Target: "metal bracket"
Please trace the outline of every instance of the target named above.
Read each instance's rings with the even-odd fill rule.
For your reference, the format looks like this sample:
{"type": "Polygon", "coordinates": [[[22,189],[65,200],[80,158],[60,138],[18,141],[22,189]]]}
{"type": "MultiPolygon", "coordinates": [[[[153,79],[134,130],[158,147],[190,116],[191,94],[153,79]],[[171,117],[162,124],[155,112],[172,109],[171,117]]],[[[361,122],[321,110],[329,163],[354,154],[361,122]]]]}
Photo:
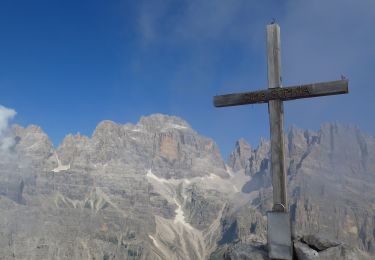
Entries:
{"type": "Polygon", "coordinates": [[[275,203],[272,210],[274,211],[272,212],[286,212],[286,208],[285,205],[284,205],[281,203],[275,203]]]}

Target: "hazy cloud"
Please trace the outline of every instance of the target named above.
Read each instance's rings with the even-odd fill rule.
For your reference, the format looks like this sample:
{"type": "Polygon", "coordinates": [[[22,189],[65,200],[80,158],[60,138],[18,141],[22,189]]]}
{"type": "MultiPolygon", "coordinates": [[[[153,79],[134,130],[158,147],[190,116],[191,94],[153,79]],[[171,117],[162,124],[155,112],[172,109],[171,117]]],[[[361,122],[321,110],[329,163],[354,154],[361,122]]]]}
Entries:
{"type": "Polygon", "coordinates": [[[170,59],[174,61],[174,67],[168,68],[168,95],[172,112],[185,116],[194,125],[200,126],[200,130],[215,138],[226,151],[232,146],[234,140],[242,136],[254,143],[262,135],[267,134],[268,121],[265,109],[260,106],[254,106],[250,113],[247,108],[239,108],[216,111],[211,104],[211,97],[216,94],[259,89],[267,86],[265,40],[265,28],[274,16],[281,27],[282,68],[284,85],[325,81],[340,79],[342,73],[349,78],[349,95],[300,100],[286,103],[286,125],[295,124],[303,128],[317,129],[322,123],[335,121],[358,124],[362,128],[371,132],[375,131],[375,123],[370,112],[375,110],[373,90],[375,59],[375,35],[372,27],[375,22],[375,0],[333,0],[285,1],[271,0],[263,1],[229,0],[183,1],[144,1],[139,9],[139,32],[145,55],[161,53],[160,59],[170,59]],[[201,116],[190,115],[194,108],[186,108],[188,102],[194,103],[201,116]],[[220,122],[213,133],[211,128],[215,122],[220,122]],[[202,123],[200,117],[212,121],[202,123]],[[252,120],[243,120],[250,116],[252,120]]]}
{"type": "Polygon", "coordinates": [[[290,103],[288,111],[290,117],[301,126],[310,128],[316,126],[319,121],[338,121],[358,124],[365,128],[374,130],[375,126],[368,111],[375,111],[375,106],[372,100],[374,91],[373,86],[375,62],[375,36],[372,28],[375,21],[375,1],[371,0],[354,1],[350,0],[333,0],[329,1],[319,0],[312,1],[288,1],[285,18],[283,19],[282,38],[283,65],[284,79],[287,84],[304,83],[340,79],[341,73],[349,78],[349,95],[313,99],[290,103]]]}
{"type": "Polygon", "coordinates": [[[358,68],[359,64],[365,65],[374,60],[375,56],[375,36],[370,33],[375,20],[375,1],[371,0],[362,0],[358,1],[348,0],[333,0],[329,1],[319,0],[298,2],[294,1],[288,1],[287,10],[283,25],[283,41],[285,44],[282,49],[286,54],[285,59],[288,70],[299,78],[314,78],[313,73],[319,73],[321,77],[328,78],[332,77],[332,72],[340,73],[347,73],[356,72],[359,70],[371,70],[367,67],[358,68]],[[304,61],[302,65],[300,61],[304,61]]]}
{"type": "Polygon", "coordinates": [[[9,122],[16,114],[16,111],[14,110],[0,105],[0,147],[2,151],[5,151],[9,149],[14,143],[14,138],[10,135],[9,122]]]}
{"type": "MultiPolygon", "coordinates": [[[[181,92],[190,93],[208,88],[216,81],[218,76],[223,75],[220,71],[230,52],[241,53],[236,61],[236,67],[243,63],[252,60],[252,54],[257,51],[260,44],[264,44],[264,25],[272,20],[273,13],[265,15],[271,2],[260,5],[258,1],[236,0],[232,1],[220,0],[214,0],[200,1],[196,0],[184,1],[142,1],[139,5],[137,19],[140,46],[141,45],[145,51],[136,57],[138,66],[142,61],[142,55],[147,58],[142,62],[147,66],[149,57],[159,53],[164,53],[163,59],[171,59],[175,60],[175,65],[169,72],[169,86],[171,93],[181,92]]],[[[232,74],[226,73],[225,76],[231,78],[224,81],[231,81],[230,85],[244,85],[248,80],[248,73],[241,75],[239,70],[232,74]]]]}

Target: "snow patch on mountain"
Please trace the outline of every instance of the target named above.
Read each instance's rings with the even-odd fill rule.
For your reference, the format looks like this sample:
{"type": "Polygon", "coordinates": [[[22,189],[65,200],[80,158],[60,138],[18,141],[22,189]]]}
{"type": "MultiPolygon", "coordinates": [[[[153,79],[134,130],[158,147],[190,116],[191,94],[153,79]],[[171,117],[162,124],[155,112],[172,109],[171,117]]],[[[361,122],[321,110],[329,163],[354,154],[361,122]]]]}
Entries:
{"type": "Polygon", "coordinates": [[[171,128],[183,130],[183,129],[187,129],[187,127],[182,125],[176,124],[169,123],[171,124],[167,124],[167,128],[171,128]]]}
{"type": "Polygon", "coordinates": [[[181,206],[175,198],[174,200],[177,206],[177,209],[175,211],[176,215],[174,221],[176,223],[180,223],[185,226],[189,229],[193,229],[193,228],[190,224],[185,221],[185,218],[184,213],[181,206]]]}
{"type": "Polygon", "coordinates": [[[162,178],[159,177],[152,173],[151,169],[150,168],[147,172],[146,176],[149,178],[150,178],[157,181],[157,182],[164,183],[170,183],[170,181],[166,179],[162,178]]]}
{"type": "Polygon", "coordinates": [[[70,164],[66,165],[63,165],[60,160],[56,152],[55,155],[58,165],[57,166],[57,167],[52,170],[53,172],[57,173],[63,171],[69,170],[70,168],[70,164]]]}

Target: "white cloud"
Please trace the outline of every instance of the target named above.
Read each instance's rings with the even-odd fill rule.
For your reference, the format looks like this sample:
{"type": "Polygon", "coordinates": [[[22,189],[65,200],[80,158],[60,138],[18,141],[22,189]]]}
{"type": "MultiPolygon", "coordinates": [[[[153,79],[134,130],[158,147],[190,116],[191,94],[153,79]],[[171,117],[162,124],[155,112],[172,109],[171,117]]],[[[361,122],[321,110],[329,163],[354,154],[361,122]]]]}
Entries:
{"type": "Polygon", "coordinates": [[[4,151],[8,150],[14,143],[14,138],[10,135],[9,130],[9,121],[16,115],[16,111],[14,110],[0,105],[0,149],[4,151]]]}

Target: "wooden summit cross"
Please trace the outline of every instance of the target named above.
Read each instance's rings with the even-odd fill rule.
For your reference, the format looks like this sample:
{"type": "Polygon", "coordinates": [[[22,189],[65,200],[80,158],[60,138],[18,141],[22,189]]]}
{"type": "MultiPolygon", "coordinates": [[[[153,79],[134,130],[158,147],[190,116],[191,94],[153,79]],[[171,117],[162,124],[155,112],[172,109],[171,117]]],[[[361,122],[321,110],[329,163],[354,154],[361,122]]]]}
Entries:
{"type": "Polygon", "coordinates": [[[290,222],[288,213],[287,186],[285,164],[283,121],[283,101],[297,99],[340,94],[344,94],[348,93],[348,80],[344,79],[336,81],[317,83],[287,87],[282,88],[281,78],[280,39],[280,28],[278,24],[272,23],[267,26],[267,54],[268,76],[268,89],[250,92],[223,95],[214,97],[214,103],[215,107],[235,106],[240,105],[260,103],[268,103],[270,128],[271,150],[271,166],[273,193],[273,207],[271,217],[268,214],[268,236],[269,254],[270,258],[287,259],[292,259],[291,247],[290,222]],[[288,220],[289,233],[287,234],[289,241],[285,241],[285,234],[281,239],[284,244],[282,245],[277,241],[272,242],[273,236],[269,234],[273,232],[280,241],[280,232],[276,226],[283,226],[284,220],[278,217],[278,213],[284,214],[288,220]],[[275,226],[270,225],[271,219],[276,219],[275,226]]]}

